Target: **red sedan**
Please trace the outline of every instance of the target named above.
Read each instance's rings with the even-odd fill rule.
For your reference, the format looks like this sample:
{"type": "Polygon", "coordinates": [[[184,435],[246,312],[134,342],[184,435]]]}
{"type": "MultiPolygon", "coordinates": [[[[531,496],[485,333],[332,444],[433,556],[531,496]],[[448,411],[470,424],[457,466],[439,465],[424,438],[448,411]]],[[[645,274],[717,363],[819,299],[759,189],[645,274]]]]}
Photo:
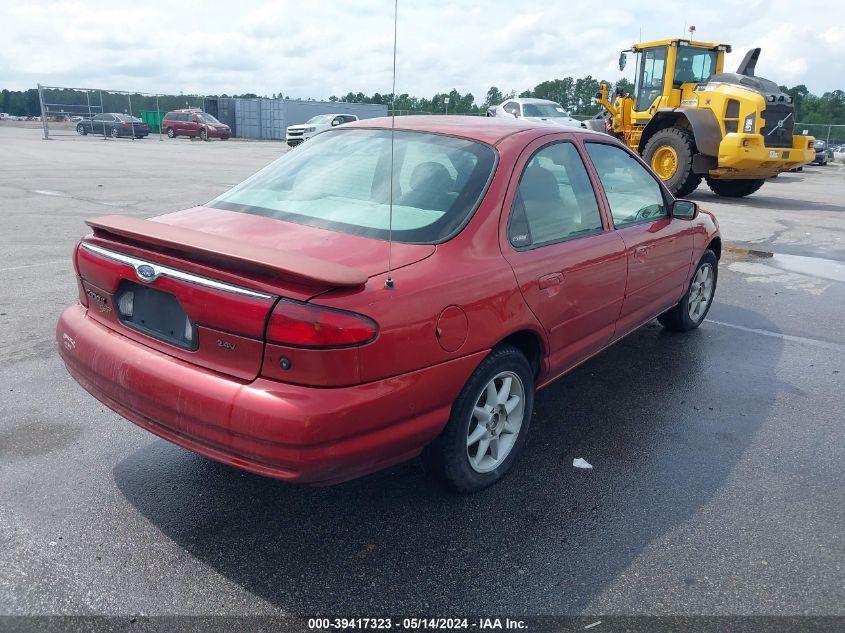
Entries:
{"type": "Polygon", "coordinates": [[[290,481],[326,484],[353,478],[422,454],[427,464],[455,488],[470,492],[492,484],[508,471],[526,440],[536,391],[655,317],[670,330],[693,330],[703,321],[714,296],[721,245],[716,219],[689,201],[676,200],[635,154],[608,135],[493,118],[449,117],[402,117],[392,135],[389,119],[362,121],[325,132],[206,205],[142,221],[113,215],[88,221],[94,232],[80,242],[73,255],[79,283],[79,303],[65,310],[57,326],[58,347],[70,373],[92,395],[134,423],[180,446],[239,468],[290,481]]]}

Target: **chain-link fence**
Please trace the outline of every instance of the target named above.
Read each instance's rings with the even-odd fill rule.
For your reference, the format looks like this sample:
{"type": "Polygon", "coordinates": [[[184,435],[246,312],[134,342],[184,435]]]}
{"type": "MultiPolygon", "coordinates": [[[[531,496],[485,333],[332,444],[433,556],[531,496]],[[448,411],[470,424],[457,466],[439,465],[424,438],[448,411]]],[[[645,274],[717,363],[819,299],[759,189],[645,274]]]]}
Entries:
{"type": "Polygon", "coordinates": [[[161,140],[160,123],[167,111],[182,108],[203,108],[204,97],[193,95],[170,96],[157,94],[86,88],[47,86],[39,84],[38,91],[42,115],[41,120],[45,139],[73,135],[92,135],[108,139],[129,138],[133,140],[148,134],[158,134],[161,140]]]}
{"type": "Polygon", "coordinates": [[[796,134],[812,136],[819,140],[825,141],[828,146],[839,145],[845,145],[845,124],[830,124],[808,123],[796,122],[794,129],[796,134]]]}

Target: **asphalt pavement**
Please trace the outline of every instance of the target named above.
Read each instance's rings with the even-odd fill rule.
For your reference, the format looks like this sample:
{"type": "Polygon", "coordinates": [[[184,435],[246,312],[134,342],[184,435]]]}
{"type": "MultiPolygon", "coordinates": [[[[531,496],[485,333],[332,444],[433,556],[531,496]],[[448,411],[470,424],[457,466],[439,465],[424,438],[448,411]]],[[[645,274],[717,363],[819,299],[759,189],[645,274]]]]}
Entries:
{"type": "Polygon", "coordinates": [[[451,494],[427,476],[418,460],[329,489],[297,487],[225,467],[158,439],[122,419],[88,395],[68,376],[53,346],[58,313],[77,296],[70,259],[73,244],[87,231],[82,219],[111,212],[146,217],[203,203],[285,152],[281,142],[115,140],[62,136],[45,142],[38,131],[0,125],[0,443],[0,615],[103,614],[130,617],[140,614],[329,616],[426,615],[845,615],[845,472],[842,400],[845,368],[845,169],[831,164],[781,176],[744,201],[718,199],[703,186],[691,197],[719,214],[725,245],[714,306],[702,328],[681,336],[651,323],[538,394],[529,442],[511,473],[496,486],[470,497],[451,494]],[[579,456],[594,465],[589,471],[572,468],[579,456]]]}

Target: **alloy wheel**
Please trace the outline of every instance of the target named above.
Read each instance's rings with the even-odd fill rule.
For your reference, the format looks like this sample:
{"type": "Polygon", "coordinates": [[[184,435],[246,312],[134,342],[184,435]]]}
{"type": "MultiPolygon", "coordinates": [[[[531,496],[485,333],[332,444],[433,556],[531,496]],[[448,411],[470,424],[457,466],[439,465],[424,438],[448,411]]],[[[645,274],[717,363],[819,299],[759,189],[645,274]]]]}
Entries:
{"type": "Polygon", "coordinates": [[[691,284],[688,303],[688,313],[691,320],[697,322],[703,317],[713,297],[714,285],[714,278],[712,266],[708,263],[704,263],[698,268],[691,284]]]}
{"type": "Polygon", "coordinates": [[[525,389],[521,379],[515,372],[505,371],[496,375],[479,394],[472,412],[468,426],[466,444],[467,458],[472,469],[480,473],[486,473],[496,469],[504,462],[517,440],[524,419],[525,389]]]}

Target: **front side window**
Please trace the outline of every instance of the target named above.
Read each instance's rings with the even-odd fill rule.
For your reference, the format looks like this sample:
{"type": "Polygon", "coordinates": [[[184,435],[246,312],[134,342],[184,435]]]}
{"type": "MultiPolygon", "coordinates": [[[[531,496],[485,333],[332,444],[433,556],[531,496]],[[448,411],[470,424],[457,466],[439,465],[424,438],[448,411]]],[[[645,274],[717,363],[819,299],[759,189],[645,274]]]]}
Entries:
{"type": "Polygon", "coordinates": [[[597,172],[605,192],[616,229],[634,223],[668,216],[667,206],[662,189],[650,172],[626,150],[609,144],[588,142],[585,146],[597,172]]]}
{"type": "Polygon", "coordinates": [[[673,86],[678,89],[683,83],[705,83],[715,71],[718,51],[689,47],[678,47],[676,65],[673,86]]]}
{"type": "Polygon", "coordinates": [[[647,110],[659,96],[663,94],[664,79],[667,50],[666,46],[643,50],[641,64],[638,80],[636,110],[641,111],[647,110]]]}
{"type": "Polygon", "coordinates": [[[519,187],[514,201],[508,226],[508,240],[515,249],[522,249],[557,242],[580,236],[592,234],[603,230],[600,213],[594,191],[583,162],[574,145],[566,141],[547,146],[536,153],[527,164],[521,177],[519,187]]]}
{"type": "MultiPolygon", "coordinates": [[[[387,240],[389,234],[391,191],[391,134],[389,130],[339,128],[315,137],[296,151],[287,153],[251,178],[209,203],[212,207],[270,217],[290,222],[368,237],[387,240]]],[[[393,201],[392,227],[394,240],[409,243],[437,243],[449,238],[466,222],[480,201],[496,163],[496,152],[489,146],[465,139],[419,132],[396,131],[394,146],[393,201]]]]}

